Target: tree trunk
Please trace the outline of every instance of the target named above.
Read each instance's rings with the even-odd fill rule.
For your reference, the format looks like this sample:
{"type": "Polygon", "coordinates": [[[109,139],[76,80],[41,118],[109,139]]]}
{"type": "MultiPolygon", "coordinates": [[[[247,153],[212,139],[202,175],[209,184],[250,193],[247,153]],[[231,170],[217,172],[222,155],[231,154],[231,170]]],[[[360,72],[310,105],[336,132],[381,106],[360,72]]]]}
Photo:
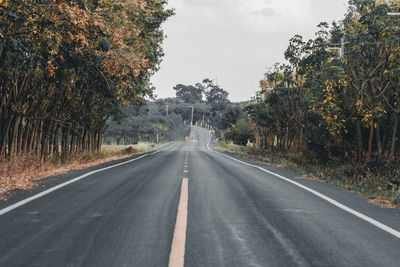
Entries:
{"type": "Polygon", "coordinates": [[[22,139],[22,151],[26,152],[30,152],[28,150],[28,142],[30,135],[31,133],[32,135],[32,129],[31,131],[29,122],[26,122],[25,125],[25,129],[22,139]]]}
{"type": "Polygon", "coordinates": [[[18,127],[17,144],[17,153],[21,153],[21,152],[23,148],[23,136],[25,123],[25,119],[23,116],[20,120],[19,127],[18,127]]]}
{"type": "Polygon", "coordinates": [[[358,152],[358,159],[360,162],[362,158],[363,148],[362,134],[361,127],[361,122],[359,118],[357,118],[356,130],[357,134],[358,152]]]}
{"type": "Polygon", "coordinates": [[[71,134],[70,140],[70,144],[69,153],[73,158],[75,155],[75,134],[71,134]]]}
{"type": "Polygon", "coordinates": [[[77,149],[77,153],[79,154],[83,154],[83,133],[81,127],[78,131],[77,149]]]}
{"type": "Polygon", "coordinates": [[[102,130],[99,130],[98,133],[97,145],[96,149],[98,153],[99,152],[101,151],[102,137],[102,130]]]}
{"type": "Polygon", "coordinates": [[[370,127],[370,135],[369,137],[368,148],[367,161],[370,161],[371,160],[372,152],[373,137],[374,133],[374,130],[373,121],[370,127]]]}
{"type": "Polygon", "coordinates": [[[93,153],[96,149],[96,132],[94,129],[92,132],[92,151],[93,153]]]}
{"type": "Polygon", "coordinates": [[[399,114],[395,113],[394,116],[394,124],[392,137],[391,146],[390,154],[390,158],[393,158],[395,153],[397,137],[397,133],[399,121],[399,114]]]}
{"type": "Polygon", "coordinates": [[[15,115],[13,122],[12,121],[12,126],[9,133],[8,148],[8,156],[11,158],[15,156],[16,154],[16,147],[15,142],[17,138],[17,131],[19,123],[20,116],[18,114],[16,117],[15,115]]]}
{"type": "Polygon", "coordinates": [[[48,127],[45,127],[45,133],[43,137],[42,146],[42,148],[41,159],[43,163],[48,157],[51,153],[50,146],[51,148],[50,143],[52,142],[52,138],[51,133],[53,129],[54,122],[52,121],[48,122],[48,127]]]}
{"type": "Polygon", "coordinates": [[[88,134],[86,127],[83,132],[82,139],[82,143],[83,153],[86,154],[87,154],[88,150],[87,152],[88,144],[87,146],[88,134]]]}
{"type": "Polygon", "coordinates": [[[303,152],[303,128],[304,127],[300,126],[300,136],[299,140],[298,153],[302,154],[303,152]]]}
{"type": "Polygon", "coordinates": [[[86,140],[87,148],[87,152],[90,154],[92,152],[91,147],[91,141],[92,139],[91,134],[91,130],[89,129],[87,133],[87,139],[86,137],[87,141],[86,140]]]}
{"type": "Polygon", "coordinates": [[[57,155],[57,156],[61,155],[59,154],[60,146],[59,148],[60,144],[60,130],[61,128],[59,124],[58,124],[55,131],[54,142],[54,146],[53,153],[57,155]]]}
{"type": "Polygon", "coordinates": [[[69,132],[69,128],[67,127],[63,127],[62,132],[62,148],[61,154],[63,159],[66,159],[68,155],[69,147],[68,148],[69,132]]]}
{"type": "Polygon", "coordinates": [[[377,146],[378,154],[381,155],[382,153],[382,144],[381,139],[380,128],[380,124],[378,120],[377,125],[377,126],[375,130],[376,130],[376,138],[377,146]]]}
{"type": "Polygon", "coordinates": [[[12,114],[9,118],[4,121],[4,123],[2,122],[1,136],[0,143],[0,159],[4,159],[5,157],[6,147],[6,143],[7,135],[9,131],[13,118],[12,114]]]}
{"type": "Polygon", "coordinates": [[[285,135],[285,139],[284,148],[287,149],[288,149],[289,137],[289,128],[287,125],[285,135]]]}
{"type": "Polygon", "coordinates": [[[43,119],[40,123],[40,127],[39,127],[37,139],[35,141],[36,156],[39,157],[41,152],[41,143],[43,135],[43,128],[44,122],[43,119]]]}
{"type": "Polygon", "coordinates": [[[383,132],[382,145],[382,154],[384,154],[387,159],[388,156],[388,139],[389,133],[388,135],[389,129],[388,124],[386,120],[383,126],[382,126],[384,130],[383,132]]]}
{"type": "Polygon", "coordinates": [[[34,127],[33,126],[31,130],[32,134],[31,132],[29,143],[28,148],[29,151],[33,151],[34,149],[34,142],[35,142],[34,140],[36,139],[36,135],[38,130],[34,127]]]}
{"type": "Polygon", "coordinates": [[[58,124],[57,122],[53,122],[52,125],[52,127],[49,133],[49,155],[54,155],[54,152],[56,144],[55,141],[56,141],[56,137],[58,129],[58,124]]]}

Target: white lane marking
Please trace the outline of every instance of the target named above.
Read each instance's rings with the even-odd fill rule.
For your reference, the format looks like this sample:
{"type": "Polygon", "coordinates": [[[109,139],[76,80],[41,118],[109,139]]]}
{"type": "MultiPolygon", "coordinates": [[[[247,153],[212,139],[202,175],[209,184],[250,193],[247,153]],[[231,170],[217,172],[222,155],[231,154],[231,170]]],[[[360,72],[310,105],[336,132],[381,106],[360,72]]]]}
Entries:
{"type": "MultiPolygon", "coordinates": [[[[322,199],[343,210],[375,226],[384,231],[385,231],[398,238],[400,238],[400,232],[378,221],[363,214],[344,205],[335,200],[316,191],[299,183],[271,171],[269,171],[259,166],[247,163],[211,149],[209,147],[209,142],[207,146],[209,150],[223,156],[240,163],[250,167],[256,168],[260,170],[297,186],[309,192],[322,199]]],[[[210,131],[209,134],[210,136],[210,131]]]]}
{"type": "Polygon", "coordinates": [[[153,153],[149,153],[149,155],[153,155],[159,153],[163,151],[169,150],[171,148],[177,144],[176,143],[172,144],[171,146],[169,146],[166,148],[152,152],[153,153]]]}
{"type": "Polygon", "coordinates": [[[188,196],[188,178],[183,178],[181,187],[181,191],[176,221],[171,249],[168,267],[183,267],[184,265],[185,250],[186,240],[187,222],[188,196]]]}
{"type": "Polygon", "coordinates": [[[158,152],[163,151],[169,150],[169,149],[173,147],[178,143],[175,143],[173,144],[168,147],[158,151],[158,152]]]}
{"type": "Polygon", "coordinates": [[[107,170],[116,167],[141,159],[147,156],[156,154],[162,151],[165,151],[173,147],[176,143],[166,148],[150,153],[141,156],[130,160],[126,161],[110,166],[93,171],[90,172],[63,183],[48,189],[42,192],[27,198],[5,208],[0,210],[0,216],[9,212],[36,199],[37,199],[57,190],[70,184],[76,182],[85,178],[93,174],[107,170]]]}
{"type": "Polygon", "coordinates": [[[211,131],[208,131],[209,135],[209,138],[207,143],[207,147],[209,151],[213,152],[214,151],[210,148],[209,144],[210,146],[211,138],[211,131]]]}

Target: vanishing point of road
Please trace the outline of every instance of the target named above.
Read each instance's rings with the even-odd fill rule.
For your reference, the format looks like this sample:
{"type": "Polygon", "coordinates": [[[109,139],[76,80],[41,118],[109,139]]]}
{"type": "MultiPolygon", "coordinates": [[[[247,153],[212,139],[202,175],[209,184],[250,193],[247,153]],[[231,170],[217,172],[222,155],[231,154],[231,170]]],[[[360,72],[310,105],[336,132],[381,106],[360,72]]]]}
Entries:
{"type": "Polygon", "coordinates": [[[215,151],[208,130],[192,126],[193,141],[176,143],[158,151],[131,158],[118,164],[87,171],[18,200],[2,203],[0,207],[0,266],[141,266],[360,266],[400,266],[400,211],[378,207],[368,203],[368,199],[329,184],[307,179],[284,169],[259,164],[215,151]]]}

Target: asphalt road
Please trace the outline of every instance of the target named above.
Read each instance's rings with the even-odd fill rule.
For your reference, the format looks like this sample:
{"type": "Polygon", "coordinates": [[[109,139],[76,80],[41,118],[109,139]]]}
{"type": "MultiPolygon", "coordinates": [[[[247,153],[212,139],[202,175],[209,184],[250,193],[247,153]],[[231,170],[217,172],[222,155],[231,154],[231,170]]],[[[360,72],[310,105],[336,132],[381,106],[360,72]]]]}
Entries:
{"type": "Polygon", "coordinates": [[[193,127],[193,142],[177,143],[169,148],[108,169],[98,171],[43,195],[22,203],[4,203],[0,212],[0,266],[169,266],[173,239],[184,258],[184,266],[400,266],[400,211],[369,205],[368,200],[355,194],[325,183],[304,179],[298,175],[282,169],[260,165],[253,162],[214,152],[209,141],[209,133],[204,129],[193,127]],[[188,179],[188,200],[185,205],[184,190],[182,179],[188,179]],[[182,238],[184,242],[175,242],[175,236],[182,238]]]}

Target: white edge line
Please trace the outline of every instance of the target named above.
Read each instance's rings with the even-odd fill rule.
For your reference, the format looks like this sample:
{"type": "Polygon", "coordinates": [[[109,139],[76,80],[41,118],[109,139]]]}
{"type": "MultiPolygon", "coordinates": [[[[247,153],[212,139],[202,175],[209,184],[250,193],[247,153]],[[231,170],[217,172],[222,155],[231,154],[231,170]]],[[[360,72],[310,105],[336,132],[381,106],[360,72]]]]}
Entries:
{"type": "Polygon", "coordinates": [[[177,144],[175,143],[167,148],[143,155],[139,157],[126,161],[110,166],[93,171],[90,172],[77,177],[73,179],[48,189],[37,194],[20,201],[0,210],[0,216],[5,214],[13,210],[34,200],[44,196],[61,188],[85,178],[93,174],[107,170],[116,167],[135,161],[150,155],[153,155],[162,151],[165,151],[171,148],[177,144]]]}
{"type": "MultiPolygon", "coordinates": [[[[297,186],[309,192],[322,199],[343,210],[379,228],[384,231],[385,231],[398,238],[400,238],[400,232],[382,223],[363,214],[344,205],[335,200],[316,191],[299,183],[271,171],[269,171],[259,166],[247,163],[234,158],[219,152],[210,149],[209,144],[210,140],[207,144],[207,148],[211,151],[228,158],[250,167],[256,168],[260,170],[297,186]]],[[[209,131],[209,135],[211,139],[211,136],[209,131]]]]}
{"type": "Polygon", "coordinates": [[[214,151],[210,148],[209,144],[210,146],[211,138],[211,131],[208,131],[209,135],[209,141],[208,139],[207,147],[209,151],[213,152],[214,151]]]}

